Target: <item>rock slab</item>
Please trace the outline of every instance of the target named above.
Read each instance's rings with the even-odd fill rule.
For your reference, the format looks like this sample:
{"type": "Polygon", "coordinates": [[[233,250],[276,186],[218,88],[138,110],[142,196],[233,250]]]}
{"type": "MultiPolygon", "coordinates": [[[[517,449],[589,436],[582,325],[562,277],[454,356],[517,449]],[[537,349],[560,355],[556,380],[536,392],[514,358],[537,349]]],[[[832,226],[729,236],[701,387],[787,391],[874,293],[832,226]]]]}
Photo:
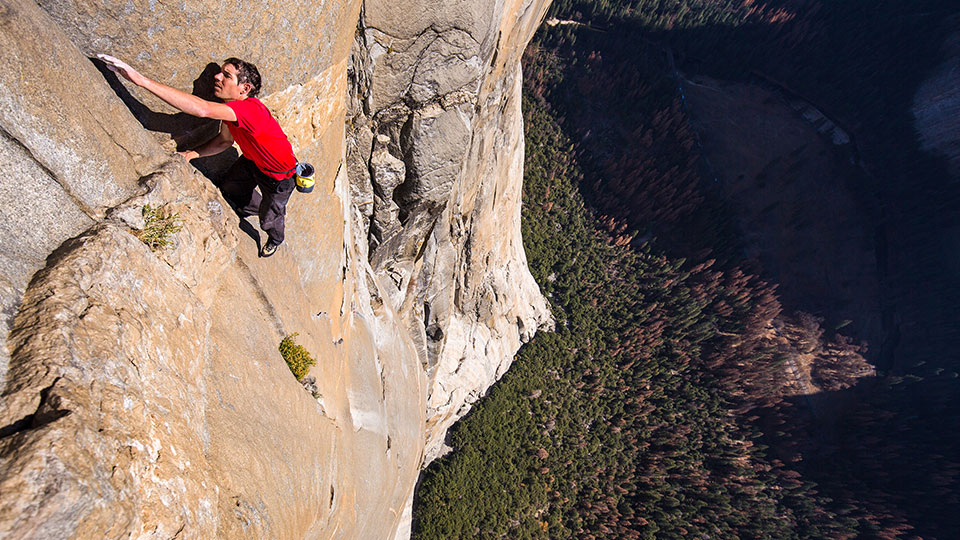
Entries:
{"type": "Polygon", "coordinates": [[[391,538],[409,531],[410,506],[420,467],[442,451],[444,431],[506,370],[518,346],[550,321],[546,306],[526,268],[518,226],[523,135],[519,111],[519,56],[547,6],[541,2],[324,2],[311,9],[285,0],[262,7],[201,0],[183,5],[135,0],[121,5],[97,0],[11,0],[0,8],[0,217],[4,348],[0,352],[0,536],[8,538],[391,538]],[[211,133],[209,125],[192,121],[99,68],[89,57],[112,52],[158,80],[202,95],[209,91],[210,63],[235,55],[258,63],[265,78],[263,99],[287,132],[298,155],[318,168],[314,193],[294,196],[288,212],[288,240],[274,258],[258,259],[256,219],[244,224],[234,215],[213,184],[225,163],[200,163],[208,178],[171,152],[174,146],[196,143],[211,133]],[[317,360],[308,390],[293,378],[276,349],[281,339],[293,332],[317,360]],[[147,206],[160,209],[180,225],[168,248],[152,251],[138,239],[147,206]]]}

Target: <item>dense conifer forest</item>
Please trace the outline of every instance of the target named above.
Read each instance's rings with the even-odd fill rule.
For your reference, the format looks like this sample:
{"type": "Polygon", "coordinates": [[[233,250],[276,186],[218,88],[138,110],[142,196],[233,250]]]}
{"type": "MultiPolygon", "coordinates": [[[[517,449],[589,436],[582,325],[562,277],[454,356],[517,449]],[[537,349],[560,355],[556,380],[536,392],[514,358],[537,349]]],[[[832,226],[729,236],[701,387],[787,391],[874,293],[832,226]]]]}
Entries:
{"type": "Polygon", "coordinates": [[[958,10],[948,2],[931,0],[912,3],[871,2],[648,0],[556,0],[548,16],[582,23],[543,28],[523,59],[526,139],[523,234],[531,270],[551,304],[557,327],[526,344],[505,376],[451,433],[452,452],[426,469],[414,507],[414,538],[952,538],[959,529],[956,400],[958,396],[955,320],[933,303],[958,296],[954,280],[935,267],[937,254],[885,270],[891,334],[905,317],[927,328],[925,341],[905,332],[867,365],[862,344],[792,306],[783,306],[759,264],[742,256],[741,235],[719,187],[708,173],[678,90],[676,69],[747,81],[760,77],[792,88],[842,120],[857,137],[872,184],[858,188],[878,202],[877,226],[891,236],[885,249],[921,249],[943,220],[957,216],[946,204],[956,200],[940,163],[920,151],[910,128],[909,102],[917,83],[938,59],[938,47],[958,10]],[[813,357],[814,396],[796,374],[796,362],[813,357]]]}

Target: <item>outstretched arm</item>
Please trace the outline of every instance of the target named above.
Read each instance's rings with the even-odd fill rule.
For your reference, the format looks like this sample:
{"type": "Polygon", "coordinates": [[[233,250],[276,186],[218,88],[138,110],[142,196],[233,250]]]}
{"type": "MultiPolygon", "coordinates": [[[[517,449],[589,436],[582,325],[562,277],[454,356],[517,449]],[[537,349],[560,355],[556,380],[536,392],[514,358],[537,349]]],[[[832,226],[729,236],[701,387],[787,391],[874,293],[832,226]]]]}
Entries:
{"type": "Polygon", "coordinates": [[[196,158],[209,156],[218,154],[231,147],[234,141],[226,125],[221,123],[221,128],[219,134],[215,137],[193,150],[189,150],[182,152],[178,153],[189,161],[196,158]]]}
{"type": "Polygon", "coordinates": [[[124,62],[111,56],[101,54],[97,57],[106,64],[108,68],[120,74],[134,84],[149,91],[170,105],[190,115],[199,117],[236,122],[237,118],[233,110],[225,104],[208,101],[196,96],[168,86],[144,76],[124,62]]]}

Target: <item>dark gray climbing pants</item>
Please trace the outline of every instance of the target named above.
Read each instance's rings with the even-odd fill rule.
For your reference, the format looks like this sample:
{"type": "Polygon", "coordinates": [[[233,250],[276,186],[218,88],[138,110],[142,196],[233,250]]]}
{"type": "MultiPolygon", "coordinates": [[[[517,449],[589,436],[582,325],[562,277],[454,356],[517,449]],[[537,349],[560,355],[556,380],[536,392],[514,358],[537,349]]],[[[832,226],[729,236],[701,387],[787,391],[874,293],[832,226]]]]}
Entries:
{"type": "Polygon", "coordinates": [[[293,191],[295,182],[293,176],[281,181],[277,181],[261,172],[252,161],[241,156],[227,172],[219,186],[225,198],[230,202],[241,217],[258,215],[261,229],[266,232],[272,243],[278,245],[283,243],[286,205],[293,191]],[[255,192],[258,186],[261,193],[255,192]]]}

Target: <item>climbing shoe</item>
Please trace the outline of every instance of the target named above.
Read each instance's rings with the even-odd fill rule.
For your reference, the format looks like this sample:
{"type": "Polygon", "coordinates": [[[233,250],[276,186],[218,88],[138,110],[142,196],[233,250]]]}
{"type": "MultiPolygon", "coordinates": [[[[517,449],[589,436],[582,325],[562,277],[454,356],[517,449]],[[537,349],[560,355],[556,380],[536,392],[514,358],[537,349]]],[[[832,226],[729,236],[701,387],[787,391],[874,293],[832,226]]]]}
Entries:
{"type": "Polygon", "coordinates": [[[275,244],[272,240],[268,240],[265,245],[261,248],[260,257],[264,258],[272,256],[277,250],[280,244],[275,244]]]}

